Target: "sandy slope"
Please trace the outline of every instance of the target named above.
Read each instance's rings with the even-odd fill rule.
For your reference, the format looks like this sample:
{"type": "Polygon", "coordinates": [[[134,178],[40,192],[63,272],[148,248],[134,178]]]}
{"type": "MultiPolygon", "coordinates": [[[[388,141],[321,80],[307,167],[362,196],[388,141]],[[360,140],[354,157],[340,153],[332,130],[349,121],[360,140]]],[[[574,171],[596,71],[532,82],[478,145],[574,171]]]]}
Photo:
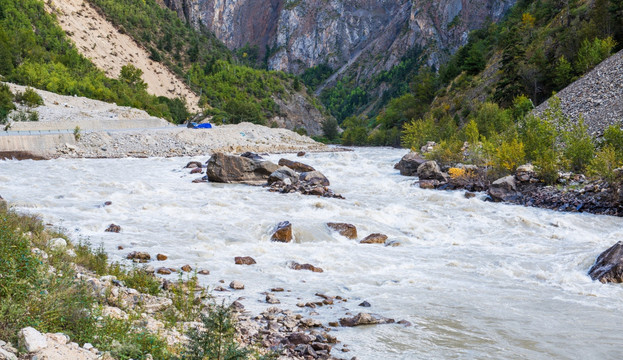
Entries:
{"type": "Polygon", "coordinates": [[[185,97],[189,107],[193,111],[199,111],[198,105],[199,97],[194,93],[164,65],[150,60],[148,52],[127,35],[119,33],[115,27],[98,13],[91,5],[82,0],[51,0],[46,7],[48,11],[54,12],[57,16],[61,26],[76,45],[80,52],[91,60],[110,77],[117,78],[123,65],[132,64],[144,71],[143,80],[147,83],[149,92],[155,95],[172,98],[179,97],[185,97]]]}

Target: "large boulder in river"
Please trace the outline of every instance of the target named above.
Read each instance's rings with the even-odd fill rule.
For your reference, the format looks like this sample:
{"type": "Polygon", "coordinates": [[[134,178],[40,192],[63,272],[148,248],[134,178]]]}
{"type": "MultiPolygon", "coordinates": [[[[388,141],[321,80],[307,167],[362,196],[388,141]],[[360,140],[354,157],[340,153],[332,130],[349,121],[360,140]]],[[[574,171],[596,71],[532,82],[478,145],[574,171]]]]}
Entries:
{"type": "Polygon", "coordinates": [[[419,166],[417,170],[417,175],[420,180],[437,180],[443,182],[447,181],[445,174],[441,170],[439,166],[436,161],[426,161],[419,166]]]}
{"type": "Polygon", "coordinates": [[[310,166],[300,162],[288,160],[288,159],[283,158],[279,160],[278,164],[281,166],[285,166],[300,173],[316,171],[314,168],[310,166]]]}
{"type": "Polygon", "coordinates": [[[604,283],[612,282],[615,283],[623,283],[623,242],[619,241],[617,243],[599,255],[589,270],[588,275],[594,280],[598,280],[604,283]]]}
{"type": "Polygon", "coordinates": [[[264,184],[272,173],[279,169],[279,166],[271,162],[258,159],[253,159],[248,157],[229,155],[221,153],[216,153],[208,160],[206,172],[209,181],[224,183],[240,183],[252,185],[259,185],[264,184]]]}
{"type": "Polygon", "coordinates": [[[504,177],[497,180],[492,183],[488,191],[489,194],[493,200],[497,202],[502,201],[506,201],[513,197],[517,195],[517,191],[516,182],[515,176],[510,175],[505,177],[504,177]]]}
{"type": "Polygon", "coordinates": [[[329,186],[330,184],[329,180],[321,173],[318,171],[312,171],[310,172],[305,172],[300,174],[299,179],[300,181],[313,185],[329,186]]]}
{"type": "Polygon", "coordinates": [[[402,157],[402,158],[393,168],[399,170],[401,175],[406,176],[417,176],[417,171],[419,166],[427,161],[418,153],[412,151],[402,157]]]}

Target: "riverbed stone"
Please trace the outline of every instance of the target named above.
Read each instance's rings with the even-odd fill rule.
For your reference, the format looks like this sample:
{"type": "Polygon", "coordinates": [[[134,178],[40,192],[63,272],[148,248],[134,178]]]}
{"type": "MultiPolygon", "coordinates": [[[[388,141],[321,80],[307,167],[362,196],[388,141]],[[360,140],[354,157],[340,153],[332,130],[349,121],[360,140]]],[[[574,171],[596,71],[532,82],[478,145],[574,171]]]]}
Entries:
{"type": "Polygon", "coordinates": [[[290,264],[290,268],[296,270],[308,270],[313,272],[322,273],[324,270],[311,264],[300,264],[296,262],[294,262],[290,264]]]}
{"type": "Polygon", "coordinates": [[[418,167],[427,161],[419,153],[411,151],[402,157],[399,162],[395,164],[394,169],[399,170],[401,175],[406,176],[416,176],[418,167]]]}
{"type": "Polygon", "coordinates": [[[278,224],[275,231],[271,237],[271,241],[282,242],[288,243],[293,239],[292,230],[292,225],[289,221],[285,221],[278,224]]]}
{"type": "Polygon", "coordinates": [[[321,172],[317,171],[312,171],[310,172],[304,172],[300,174],[299,179],[300,181],[313,185],[330,186],[330,182],[329,181],[321,172]]]}
{"type": "Polygon", "coordinates": [[[312,172],[317,170],[311,166],[308,165],[297,161],[293,161],[283,158],[279,160],[278,165],[287,167],[295,171],[300,173],[307,172],[312,172]]]}
{"type": "Polygon", "coordinates": [[[377,316],[367,313],[359,313],[352,317],[343,318],[339,319],[339,324],[344,327],[352,327],[364,325],[385,324],[394,323],[395,320],[388,318],[377,316]]]}
{"type": "Polygon", "coordinates": [[[121,231],[121,227],[118,225],[114,224],[110,224],[106,230],[105,231],[105,232],[109,232],[118,233],[121,231]]]}
{"type": "Polygon", "coordinates": [[[134,251],[134,252],[129,253],[126,258],[130,260],[141,262],[141,263],[148,262],[151,258],[150,254],[143,252],[134,251]]]}
{"type": "Polygon", "coordinates": [[[215,153],[209,160],[207,164],[206,173],[208,180],[212,182],[227,183],[240,183],[252,185],[260,185],[266,183],[270,175],[280,167],[272,162],[256,159],[252,159],[248,157],[229,155],[222,153],[215,153]]]}
{"type": "Polygon", "coordinates": [[[359,242],[362,244],[384,244],[385,242],[388,238],[388,236],[380,233],[374,233],[369,235],[359,242]]]}
{"type": "Polygon", "coordinates": [[[202,163],[198,161],[189,161],[185,167],[186,168],[192,169],[197,168],[202,168],[202,163]]]}
{"type": "Polygon", "coordinates": [[[244,256],[246,257],[235,257],[235,264],[240,265],[251,265],[256,264],[256,262],[253,258],[249,256],[244,256]]]}
{"type": "Polygon", "coordinates": [[[354,225],[346,223],[333,223],[331,222],[326,225],[332,230],[336,231],[341,235],[347,238],[352,239],[356,239],[358,236],[356,227],[354,225]]]}
{"type": "Polygon", "coordinates": [[[183,271],[186,272],[190,272],[192,271],[192,267],[189,265],[187,264],[181,267],[182,272],[183,271]]]}
{"type": "Polygon", "coordinates": [[[285,185],[289,185],[294,184],[298,182],[298,175],[295,171],[288,167],[282,166],[274,172],[269,175],[268,182],[269,185],[273,184],[277,182],[281,182],[285,184],[285,185]]]}
{"type": "Polygon", "coordinates": [[[619,241],[600,254],[595,261],[589,270],[588,273],[592,280],[598,280],[603,283],[623,283],[623,241],[619,241]]]}
{"type": "Polygon", "coordinates": [[[242,290],[245,288],[243,283],[242,283],[239,281],[238,281],[235,280],[230,283],[229,287],[235,290],[242,290]]]}
{"type": "Polygon", "coordinates": [[[168,259],[168,256],[163,254],[157,254],[156,258],[157,258],[158,261],[164,261],[168,259]]]}

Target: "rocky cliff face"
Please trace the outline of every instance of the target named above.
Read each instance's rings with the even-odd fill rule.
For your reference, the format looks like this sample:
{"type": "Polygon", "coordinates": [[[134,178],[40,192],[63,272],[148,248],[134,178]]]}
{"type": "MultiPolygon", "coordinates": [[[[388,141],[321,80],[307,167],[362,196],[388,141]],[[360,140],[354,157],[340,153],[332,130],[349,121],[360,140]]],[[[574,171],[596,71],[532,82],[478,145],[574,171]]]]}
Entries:
{"type": "Polygon", "coordinates": [[[360,77],[367,77],[383,69],[389,69],[403,57],[407,51],[416,45],[427,46],[430,64],[438,64],[447,54],[466,42],[469,31],[484,26],[488,20],[498,21],[513,4],[514,0],[367,0],[163,0],[165,4],[196,25],[203,24],[230,48],[239,48],[247,44],[257,45],[262,57],[268,49],[268,68],[298,73],[309,67],[324,63],[339,71],[334,79],[347,70],[360,77]]]}

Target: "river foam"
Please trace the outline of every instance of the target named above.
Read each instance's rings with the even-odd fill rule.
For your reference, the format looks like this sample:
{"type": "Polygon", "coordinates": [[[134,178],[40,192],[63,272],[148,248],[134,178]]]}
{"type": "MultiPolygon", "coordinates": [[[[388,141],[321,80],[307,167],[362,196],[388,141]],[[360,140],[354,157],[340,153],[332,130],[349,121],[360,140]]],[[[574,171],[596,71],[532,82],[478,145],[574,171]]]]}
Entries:
{"type": "MultiPolygon", "coordinates": [[[[282,306],[327,323],[351,313],[366,311],[413,323],[412,328],[395,325],[335,329],[335,335],[352,349],[346,356],[362,359],[445,359],[449,358],[536,359],[619,358],[623,326],[616,314],[623,310],[623,287],[592,282],[585,273],[597,255],[623,236],[621,218],[566,213],[465,199],[462,192],[423,190],[411,185],[415,179],[401,176],[393,167],[405,150],[368,148],[348,152],[307,154],[305,158],[285,157],[311,164],[330,178],[332,190],[345,196],[345,200],[268,192],[265,188],[240,185],[190,183],[196,176],[181,168],[190,160],[206,161],[208,157],[186,158],[114,159],[60,159],[48,161],[0,161],[0,194],[20,211],[40,214],[45,221],[64,227],[75,240],[86,239],[96,245],[101,243],[113,261],[122,261],[130,250],[166,254],[170,258],[153,266],[206,268],[212,273],[200,280],[212,288],[237,279],[246,285],[244,291],[214,294],[234,300],[244,296],[243,304],[254,313],[267,308],[263,293],[276,286],[287,290],[276,294],[282,306]],[[359,244],[327,230],[325,222],[348,222],[357,226],[360,238],[377,231],[402,244],[397,247],[359,244]],[[274,225],[286,219],[293,224],[295,240],[288,245],[269,241],[274,225]],[[315,309],[297,308],[296,303],[322,300],[315,293],[346,297],[348,302],[315,309]],[[324,269],[323,273],[289,270],[288,262],[310,263],[324,269]],[[234,256],[252,256],[258,263],[250,267],[234,265],[234,256]],[[103,232],[111,222],[122,226],[121,234],[103,232]],[[371,309],[356,306],[364,299],[372,304],[371,309]],[[112,206],[102,206],[105,201],[112,201],[112,206]]],[[[280,156],[269,156],[275,163],[280,156]]]]}

